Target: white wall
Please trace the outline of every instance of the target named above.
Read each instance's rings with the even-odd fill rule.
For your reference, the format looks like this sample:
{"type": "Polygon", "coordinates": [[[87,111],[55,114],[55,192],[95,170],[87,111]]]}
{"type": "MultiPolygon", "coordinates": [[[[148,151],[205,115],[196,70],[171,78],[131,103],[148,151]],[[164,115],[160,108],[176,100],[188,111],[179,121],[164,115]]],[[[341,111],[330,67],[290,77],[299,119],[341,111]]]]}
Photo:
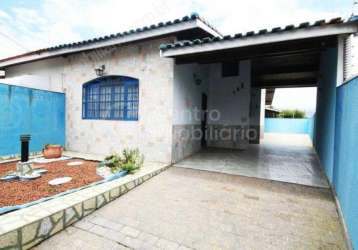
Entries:
{"type": "Polygon", "coordinates": [[[260,138],[260,126],[261,116],[260,118],[261,110],[261,89],[257,88],[251,88],[250,112],[250,135],[252,136],[250,139],[250,143],[257,143],[258,145],[260,138]]]}
{"type": "MultiPolygon", "coordinates": [[[[191,116],[201,110],[202,93],[206,93],[208,98],[208,115],[207,146],[212,147],[241,148],[246,148],[248,144],[248,140],[244,139],[231,139],[223,141],[219,138],[214,140],[211,135],[212,129],[220,131],[227,128],[232,129],[240,127],[246,130],[250,125],[251,64],[250,61],[242,61],[238,63],[239,71],[239,76],[222,78],[222,67],[221,63],[204,65],[200,64],[190,64],[174,65],[174,72],[173,103],[173,145],[172,149],[173,161],[176,162],[200,150],[201,144],[201,140],[196,137],[198,129],[201,132],[201,121],[200,116],[191,116]],[[219,120],[211,119],[216,117],[211,116],[213,110],[219,111],[220,115],[219,120]],[[201,79],[201,84],[197,85],[194,79],[201,79]],[[195,131],[195,137],[191,132],[195,131]]],[[[256,110],[255,119],[256,123],[260,123],[260,110],[256,110]]],[[[261,102],[260,93],[258,90],[257,103],[259,107],[261,102]]]]}
{"type": "Polygon", "coordinates": [[[239,61],[239,75],[234,77],[222,77],[222,67],[221,63],[210,65],[208,105],[209,106],[208,125],[209,130],[208,145],[211,147],[230,148],[243,149],[247,148],[249,141],[246,137],[246,132],[249,128],[250,124],[250,106],[251,84],[251,63],[249,60],[239,61]],[[219,120],[216,115],[218,112],[220,115],[219,120]]]}
{"type": "Polygon", "coordinates": [[[207,93],[208,97],[208,110],[218,110],[220,113],[220,120],[212,119],[208,115],[208,124],[231,125],[250,125],[250,105],[251,83],[250,61],[241,61],[239,64],[239,76],[235,77],[222,77],[220,63],[207,65],[191,64],[175,65],[174,70],[174,112],[173,125],[196,124],[200,124],[200,121],[195,120],[189,115],[196,109],[201,110],[201,98],[202,93],[207,93]],[[194,74],[203,81],[200,85],[196,85],[194,78],[194,74]]]}
{"type": "Polygon", "coordinates": [[[260,110],[261,108],[260,115],[260,139],[263,139],[264,137],[265,118],[265,113],[266,97],[266,89],[262,89],[261,92],[261,105],[260,110]]]}
{"type": "Polygon", "coordinates": [[[173,123],[175,125],[200,124],[201,120],[196,118],[195,113],[201,110],[202,93],[208,93],[208,76],[209,70],[208,66],[196,64],[183,64],[181,65],[175,65],[174,70],[174,101],[173,108],[174,106],[173,123]],[[194,79],[200,79],[201,83],[199,86],[194,79]]]}
{"type": "Polygon", "coordinates": [[[249,60],[239,62],[239,76],[235,77],[222,77],[221,72],[221,63],[210,65],[210,72],[209,95],[208,101],[210,110],[216,109],[221,113],[220,120],[216,121],[209,118],[208,124],[233,125],[249,125],[250,92],[251,90],[251,64],[249,60]],[[239,91],[236,89],[239,88],[239,91]]]}
{"type": "Polygon", "coordinates": [[[58,57],[60,58],[50,59],[29,63],[21,65],[9,67],[6,71],[6,78],[0,80],[0,82],[13,85],[33,88],[52,91],[59,92],[64,92],[64,76],[63,72],[64,68],[64,58],[58,57]]]}

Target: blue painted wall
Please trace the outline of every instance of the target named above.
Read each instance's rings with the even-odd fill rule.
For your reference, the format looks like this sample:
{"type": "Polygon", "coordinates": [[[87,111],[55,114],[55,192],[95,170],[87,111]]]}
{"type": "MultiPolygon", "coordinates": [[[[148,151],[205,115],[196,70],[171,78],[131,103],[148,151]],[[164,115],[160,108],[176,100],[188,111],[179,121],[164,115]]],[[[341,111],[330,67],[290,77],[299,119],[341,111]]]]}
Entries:
{"type": "Polygon", "coordinates": [[[31,134],[32,138],[30,144],[30,151],[33,152],[41,151],[44,145],[49,143],[65,145],[65,94],[8,85],[0,83],[0,156],[19,154],[20,148],[19,136],[22,134],[31,134]]]}
{"type": "Polygon", "coordinates": [[[305,134],[309,134],[310,124],[310,119],[306,118],[302,119],[280,118],[265,118],[264,129],[265,132],[274,133],[290,133],[305,134]]]}
{"type": "Polygon", "coordinates": [[[336,122],[335,131],[334,162],[333,180],[332,185],[335,189],[340,203],[344,218],[346,222],[354,248],[354,249],[358,249],[358,150],[358,79],[356,78],[337,88],[336,122]]]}
{"type": "Polygon", "coordinates": [[[312,141],[313,142],[315,134],[315,115],[312,117],[308,118],[308,134],[310,137],[312,141]]]}
{"type": "Polygon", "coordinates": [[[321,78],[318,83],[317,92],[317,103],[315,119],[315,133],[314,144],[321,163],[327,175],[327,176],[331,183],[333,179],[334,151],[335,123],[336,93],[337,69],[337,48],[330,48],[323,52],[321,56],[321,63],[320,68],[321,78]]]}

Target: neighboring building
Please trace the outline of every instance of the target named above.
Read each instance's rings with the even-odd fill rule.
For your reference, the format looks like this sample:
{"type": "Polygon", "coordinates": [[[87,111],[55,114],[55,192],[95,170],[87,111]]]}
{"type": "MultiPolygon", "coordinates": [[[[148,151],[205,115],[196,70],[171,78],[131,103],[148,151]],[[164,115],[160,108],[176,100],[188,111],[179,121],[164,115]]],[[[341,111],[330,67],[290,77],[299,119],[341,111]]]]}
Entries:
{"type": "Polygon", "coordinates": [[[263,119],[264,99],[260,89],[271,89],[286,86],[319,86],[318,96],[324,95],[326,86],[343,82],[344,51],[343,47],[344,39],[358,31],[357,23],[349,20],[333,19],[329,22],[319,21],[313,24],[304,23],[298,26],[290,25],[284,28],[275,28],[270,31],[264,30],[231,36],[223,36],[196,14],[179,19],[91,40],[44,49],[6,59],[0,60],[0,69],[6,71],[6,78],[1,82],[66,93],[66,150],[105,155],[129,147],[138,147],[144,154],[147,160],[166,162],[176,162],[206,146],[245,149],[249,143],[258,143],[263,119]],[[213,132],[205,140],[192,135],[193,131],[213,132]],[[195,115],[200,110],[214,111],[206,114],[195,115]],[[232,135],[237,130],[241,130],[240,135],[232,135]]]}
{"type": "Polygon", "coordinates": [[[275,118],[279,117],[280,110],[273,108],[275,107],[270,106],[266,106],[265,109],[265,117],[268,118],[275,118]]]}

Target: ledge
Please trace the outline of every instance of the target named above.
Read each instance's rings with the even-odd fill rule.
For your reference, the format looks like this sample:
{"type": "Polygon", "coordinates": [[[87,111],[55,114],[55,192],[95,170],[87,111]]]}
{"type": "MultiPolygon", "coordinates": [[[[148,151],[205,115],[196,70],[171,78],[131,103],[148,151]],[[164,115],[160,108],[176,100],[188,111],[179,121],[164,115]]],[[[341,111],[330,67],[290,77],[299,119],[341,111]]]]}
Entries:
{"type": "Polygon", "coordinates": [[[28,249],[36,245],[91,213],[97,209],[100,208],[156,175],[167,169],[169,165],[161,163],[147,162],[140,171],[132,175],[128,175],[122,178],[91,187],[26,208],[22,209],[0,216],[0,249],[28,249]]]}

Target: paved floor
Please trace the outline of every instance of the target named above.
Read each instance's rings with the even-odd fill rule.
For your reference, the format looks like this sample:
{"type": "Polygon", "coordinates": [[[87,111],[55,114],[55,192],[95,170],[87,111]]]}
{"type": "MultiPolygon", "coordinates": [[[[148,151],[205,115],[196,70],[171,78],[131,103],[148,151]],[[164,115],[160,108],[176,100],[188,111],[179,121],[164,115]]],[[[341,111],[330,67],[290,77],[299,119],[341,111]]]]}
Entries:
{"type": "Polygon", "coordinates": [[[307,135],[291,134],[265,134],[265,138],[260,145],[250,145],[247,150],[208,149],[194,155],[174,165],[179,167],[211,171],[236,175],[240,175],[299,184],[320,187],[329,187],[328,183],[319,165],[319,162],[311,145],[311,141],[307,135]]]}
{"type": "Polygon", "coordinates": [[[77,223],[39,245],[36,249],[67,249],[123,249],[127,248],[140,249],[282,249],[347,249],[344,241],[343,232],[330,190],[267,180],[173,167],[141,185],[77,223]]]}

